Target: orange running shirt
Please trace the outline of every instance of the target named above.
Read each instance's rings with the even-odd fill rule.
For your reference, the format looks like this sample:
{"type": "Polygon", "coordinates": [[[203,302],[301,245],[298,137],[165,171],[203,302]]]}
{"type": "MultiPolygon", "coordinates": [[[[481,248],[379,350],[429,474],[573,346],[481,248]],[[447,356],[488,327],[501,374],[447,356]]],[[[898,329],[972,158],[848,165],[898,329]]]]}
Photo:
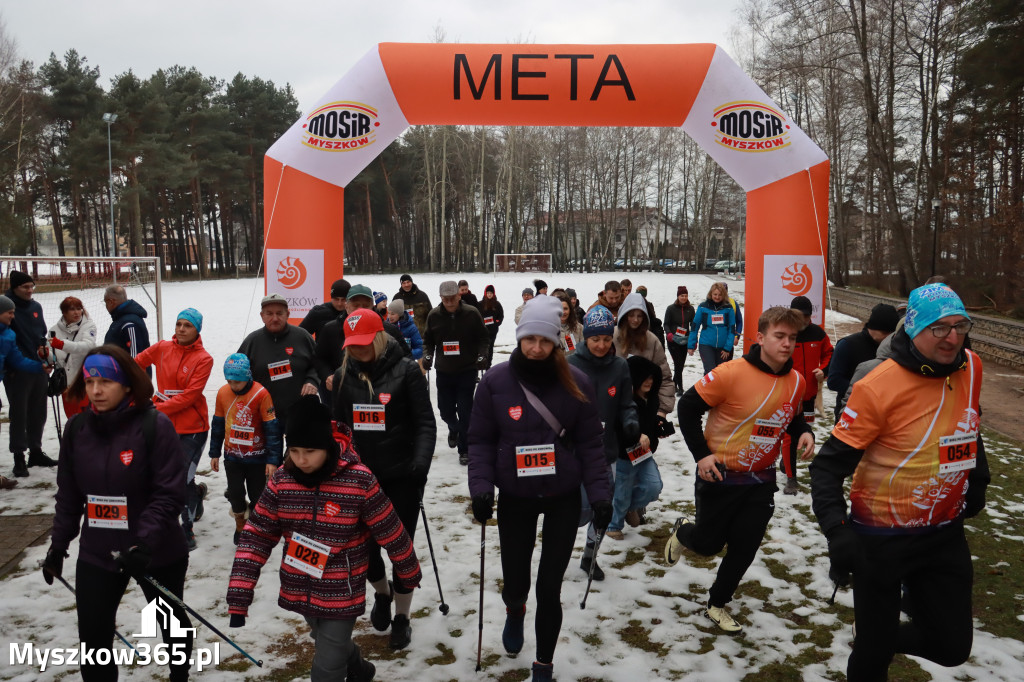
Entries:
{"type": "Polygon", "coordinates": [[[704,434],[709,447],[718,459],[731,471],[759,471],[772,467],[781,451],[780,445],[787,429],[801,404],[805,381],[799,373],[792,371],[782,376],[770,374],[759,369],[741,357],[718,366],[702,378],[696,386],[697,393],[712,408],[708,416],[704,434]]]}
{"type": "Polygon", "coordinates": [[[982,363],[976,354],[966,350],[967,360],[963,369],[943,380],[919,375],[888,359],[855,385],[849,401],[832,434],[848,445],[865,452],[853,475],[851,491],[851,515],[854,521],[868,526],[904,528],[935,526],[957,519],[964,507],[968,476],[976,464],[982,363]]]}
{"type": "Polygon", "coordinates": [[[263,423],[276,419],[273,403],[269,393],[259,382],[253,382],[249,391],[242,395],[236,395],[226,383],[218,390],[214,416],[225,417],[225,437],[223,447],[224,456],[242,460],[260,458],[267,456],[263,423]]]}

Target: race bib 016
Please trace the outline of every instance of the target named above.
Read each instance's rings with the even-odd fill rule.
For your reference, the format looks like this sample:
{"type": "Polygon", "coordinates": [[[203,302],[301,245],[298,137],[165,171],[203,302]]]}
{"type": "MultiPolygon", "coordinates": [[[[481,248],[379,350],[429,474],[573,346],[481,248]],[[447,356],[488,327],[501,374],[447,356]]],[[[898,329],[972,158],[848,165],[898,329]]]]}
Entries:
{"type": "Polygon", "coordinates": [[[386,430],[385,417],[385,406],[380,404],[353,404],[353,430],[382,431],[386,430]]]}

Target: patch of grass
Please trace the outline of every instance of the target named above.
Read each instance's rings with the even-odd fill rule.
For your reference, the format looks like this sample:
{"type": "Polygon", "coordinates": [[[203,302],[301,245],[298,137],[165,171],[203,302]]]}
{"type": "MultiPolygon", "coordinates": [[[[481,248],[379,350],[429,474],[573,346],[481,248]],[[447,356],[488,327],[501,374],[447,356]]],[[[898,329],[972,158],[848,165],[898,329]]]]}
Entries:
{"type": "Polygon", "coordinates": [[[363,657],[372,660],[401,660],[407,657],[408,651],[404,649],[402,650],[395,650],[390,648],[390,637],[388,633],[383,634],[374,631],[371,633],[362,634],[353,636],[353,641],[360,647],[363,657]]]}
{"type": "MultiPolygon", "coordinates": [[[[651,567],[646,570],[645,573],[648,577],[659,578],[663,577],[667,572],[663,569],[655,567],[651,567]]],[[[655,591],[651,591],[652,595],[655,591]]]]}
{"type": "Polygon", "coordinates": [[[662,644],[651,640],[650,635],[651,630],[644,628],[639,620],[630,620],[627,626],[617,631],[617,633],[623,641],[632,647],[638,649],[657,655],[659,658],[663,657],[668,653],[669,649],[662,644]]]}
{"type": "Polygon", "coordinates": [[[518,669],[506,672],[497,678],[498,682],[520,682],[529,679],[533,673],[527,669],[518,669]]]}
{"type": "Polygon", "coordinates": [[[425,662],[430,665],[448,665],[455,662],[456,658],[453,650],[442,643],[437,643],[436,648],[440,651],[440,655],[425,659],[425,662]]]}
{"type": "Polygon", "coordinates": [[[215,669],[236,672],[247,672],[253,665],[249,660],[239,654],[235,654],[221,661],[215,669]]]}
{"type": "Polygon", "coordinates": [[[454,638],[458,638],[462,636],[464,632],[460,629],[454,629],[449,631],[450,636],[454,638]]]}
{"type": "MultiPolygon", "coordinates": [[[[245,677],[246,681],[273,682],[287,682],[295,679],[308,677],[311,669],[314,650],[313,640],[305,634],[299,635],[292,633],[288,633],[267,647],[267,651],[275,661],[285,660],[285,668],[262,671],[255,677],[245,677]]],[[[248,670],[249,663],[243,659],[247,667],[240,670],[248,670]]],[[[224,668],[223,662],[218,668],[224,668]]]]}
{"type": "Polygon", "coordinates": [[[586,635],[581,638],[584,643],[591,646],[596,647],[600,647],[603,645],[603,641],[597,632],[596,632],[586,635]]]}
{"type": "Polygon", "coordinates": [[[619,569],[634,565],[644,560],[645,552],[642,548],[630,547],[625,556],[622,560],[612,564],[613,568],[619,569]]]}
{"type": "Polygon", "coordinates": [[[422,607],[411,614],[412,618],[423,618],[429,616],[433,609],[429,607],[422,607]]]}

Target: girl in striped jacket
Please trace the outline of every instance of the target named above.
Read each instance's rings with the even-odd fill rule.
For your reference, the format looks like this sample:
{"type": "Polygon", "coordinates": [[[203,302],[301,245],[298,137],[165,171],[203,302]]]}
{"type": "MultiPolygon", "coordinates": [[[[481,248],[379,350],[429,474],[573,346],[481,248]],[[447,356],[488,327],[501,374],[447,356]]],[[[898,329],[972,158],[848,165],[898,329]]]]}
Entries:
{"type": "Polygon", "coordinates": [[[388,552],[402,586],[411,589],[419,585],[421,572],[412,544],[388,498],[383,494],[373,473],[362,464],[351,446],[351,432],[343,425],[334,431],[327,408],[314,396],[302,396],[290,410],[287,422],[288,458],[267,484],[240,537],[231,574],[227,597],[232,627],[243,627],[261,569],[282,536],[288,539],[280,569],[280,607],[304,615],[316,645],[311,674],[311,680],[372,680],[374,667],[362,659],[358,648],[351,639],[354,620],[365,612],[365,586],[368,558],[366,544],[370,536],[388,552]]]}

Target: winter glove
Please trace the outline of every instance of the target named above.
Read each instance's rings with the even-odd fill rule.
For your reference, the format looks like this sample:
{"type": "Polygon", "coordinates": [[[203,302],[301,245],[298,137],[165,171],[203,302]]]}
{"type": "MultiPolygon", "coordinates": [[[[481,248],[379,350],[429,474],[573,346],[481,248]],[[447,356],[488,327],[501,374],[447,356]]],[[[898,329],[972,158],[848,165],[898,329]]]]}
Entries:
{"type": "Polygon", "coordinates": [[[674,425],[668,418],[659,416],[658,419],[659,438],[666,438],[672,436],[675,432],[674,425]]]}
{"type": "Polygon", "coordinates": [[[595,529],[600,532],[605,531],[611,520],[613,512],[612,504],[606,500],[602,500],[591,503],[591,507],[593,511],[593,518],[592,522],[595,529]]]}
{"type": "Polygon", "coordinates": [[[68,555],[67,551],[62,551],[50,548],[47,553],[42,566],[44,579],[48,585],[52,585],[54,576],[61,577],[63,568],[63,561],[68,555]]]}
{"type": "Polygon", "coordinates": [[[478,356],[476,360],[476,369],[481,371],[487,369],[487,359],[483,356],[478,356]]]}
{"type": "Polygon", "coordinates": [[[472,497],[472,507],[474,518],[482,524],[493,517],[494,494],[489,492],[476,495],[472,497]]]}
{"type": "Polygon", "coordinates": [[[855,572],[864,559],[864,550],[860,539],[852,527],[845,523],[830,530],[826,535],[828,542],[830,565],[829,577],[840,586],[847,586],[850,582],[850,574],[855,572]]]}
{"type": "Polygon", "coordinates": [[[128,551],[119,555],[117,560],[121,567],[121,572],[126,573],[137,579],[143,578],[152,560],[152,553],[148,546],[142,543],[138,543],[130,547],[128,551]]]}
{"type": "Polygon", "coordinates": [[[428,355],[424,355],[421,360],[421,366],[425,372],[429,372],[432,367],[433,360],[432,356],[428,355]]]}
{"type": "Polygon", "coordinates": [[[51,347],[58,350],[62,350],[64,346],[64,341],[58,338],[51,338],[50,343],[51,347]]]}
{"type": "Polygon", "coordinates": [[[230,614],[229,627],[233,628],[237,628],[244,627],[246,623],[246,616],[241,614],[230,614]]]}

